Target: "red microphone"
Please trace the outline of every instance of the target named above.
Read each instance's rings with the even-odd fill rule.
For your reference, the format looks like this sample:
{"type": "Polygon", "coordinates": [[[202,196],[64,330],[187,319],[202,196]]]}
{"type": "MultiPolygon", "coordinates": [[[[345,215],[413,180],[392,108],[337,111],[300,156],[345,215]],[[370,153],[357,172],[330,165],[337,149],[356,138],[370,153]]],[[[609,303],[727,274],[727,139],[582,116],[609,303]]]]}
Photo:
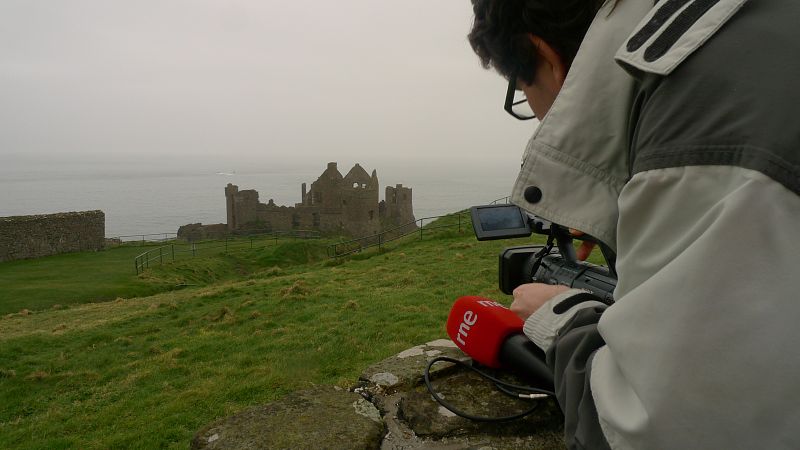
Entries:
{"type": "Polygon", "coordinates": [[[501,304],[489,299],[475,296],[464,296],[456,300],[448,316],[447,331],[451,339],[460,349],[474,360],[488,367],[513,369],[525,376],[534,379],[540,384],[544,383],[550,389],[553,385],[552,374],[545,362],[544,353],[523,334],[523,322],[517,315],[501,304]]]}

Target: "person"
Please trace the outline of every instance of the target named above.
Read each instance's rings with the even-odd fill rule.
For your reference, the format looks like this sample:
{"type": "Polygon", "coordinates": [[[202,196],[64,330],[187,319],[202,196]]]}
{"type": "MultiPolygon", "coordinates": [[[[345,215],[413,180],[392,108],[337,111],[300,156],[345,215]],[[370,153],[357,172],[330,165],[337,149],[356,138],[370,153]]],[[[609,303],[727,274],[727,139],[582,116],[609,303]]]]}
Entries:
{"type": "Polygon", "coordinates": [[[608,307],[586,292],[534,283],[517,287],[511,308],[525,320],[525,334],[546,352],[547,363],[554,373],[557,398],[565,416],[565,439],[569,448],[708,449],[800,448],[800,289],[797,285],[800,223],[800,124],[793,115],[800,102],[800,1],[670,0],[657,2],[626,0],[472,0],[475,19],[468,39],[485,68],[492,67],[509,80],[509,93],[521,89],[540,122],[524,153],[522,168],[512,191],[512,201],[530,213],[589,234],[616,252],[618,279],[614,304],[608,307]]]}

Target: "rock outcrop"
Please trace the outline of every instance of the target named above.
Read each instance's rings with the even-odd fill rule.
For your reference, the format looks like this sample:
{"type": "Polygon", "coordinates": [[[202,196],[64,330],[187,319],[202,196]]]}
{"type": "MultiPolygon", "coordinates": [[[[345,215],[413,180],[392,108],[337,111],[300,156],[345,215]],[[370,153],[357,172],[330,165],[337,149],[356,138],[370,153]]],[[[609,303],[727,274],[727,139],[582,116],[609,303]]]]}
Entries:
{"type": "MultiPolygon", "coordinates": [[[[437,356],[445,356],[468,361],[467,357],[448,340],[438,340],[406,350],[366,369],[351,390],[323,387],[295,393],[268,405],[251,408],[207,426],[197,433],[191,443],[191,449],[370,449],[393,450],[438,449],[444,450],[467,449],[495,450],[510,449],[563,449],[563,417],[554,399],[538,400],[537,410],[522,419],[502,423],[474,422],[455,415],[434,401],[423,383],[423,371],[429,360],[437,356]]],[[[439,395],[466,411],[479,416],[504,416],[529,409],[535,403],[509,398],[471,371],[443,361],[432,368],[432,385],[439,395]]]]}
{"type": "Polygon", "coordinates": [[[192,449],[299,449],[310,448],[319,449],[378,448],[385,431],[385,425],[377,408],[359,394],[329,387],[319,387],[314,389],[291,394],[280,400],[267,405],[250,408],[235,415],[209,425],[197,433],[190,444],[192,449]]]}

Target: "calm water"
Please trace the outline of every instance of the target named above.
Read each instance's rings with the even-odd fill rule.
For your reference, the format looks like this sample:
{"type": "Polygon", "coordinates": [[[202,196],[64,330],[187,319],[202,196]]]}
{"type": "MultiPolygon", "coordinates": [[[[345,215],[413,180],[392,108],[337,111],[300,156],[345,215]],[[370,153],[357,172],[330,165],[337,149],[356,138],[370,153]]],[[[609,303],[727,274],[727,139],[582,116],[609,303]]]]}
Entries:
{"type": "MultiPolygon", "coordinates": [[[[107,237],[153,233],[175,233],[180,225],[197,222],[208,224],[226,222],[224,188],[227,183],[237,184],[241,189],[257,189],[262,203],[274,198],[275,204],[291,206],[300,201],[302,183],[311,184],[325,169],[326,163],[280,168],[254,168],[250,171],[234,171],[226,167],[193,169],[179,167],[167,168],[60,166],[3,167],[0,171],[0,216],[24,215],[99,209],[106,213],[106,233],[107,237]]],[[[413,189],[414,214],[418,218],[445,214],[508,195],[516,175],[517,164],[502,165],[460,163],[455,166],[449,162],[446,167],[416,166],[412,164],[372,167],[362,164],[367,171],[378,170],[382,198],[385,185],[403,184],[413,189]]],[[[340,162],[338,168],[344,176],[354,162],[340,162]]]]}

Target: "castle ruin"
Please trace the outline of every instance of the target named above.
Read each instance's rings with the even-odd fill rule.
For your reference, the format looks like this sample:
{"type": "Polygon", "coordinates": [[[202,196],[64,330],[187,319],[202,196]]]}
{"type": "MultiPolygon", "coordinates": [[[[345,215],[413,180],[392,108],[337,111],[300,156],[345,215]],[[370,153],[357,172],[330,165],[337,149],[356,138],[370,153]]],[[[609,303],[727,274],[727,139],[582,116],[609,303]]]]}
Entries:
{"type": "Polygon", "coordinates": [[[225,189],[227,217],[227,232],[232,233],[254,231],[316,230],[328,233],[343,233],[355,236],[364,236],[377,233],[386,228],[415,222],[412,205],[412,189],[399,184],[385,187],[385,200],[379,201],[379,184],[376,170],[371,175],[357,163],[344,177],[338,170],[336,162],[329,162],[326,169],[308,189],[306,183],[301,184],[301,202],[291,206],[277,206],[271,198],[266,204],[259,201],[259,193],[254,190],[239,190],[238,186],[229,183],[225,189]]]}

